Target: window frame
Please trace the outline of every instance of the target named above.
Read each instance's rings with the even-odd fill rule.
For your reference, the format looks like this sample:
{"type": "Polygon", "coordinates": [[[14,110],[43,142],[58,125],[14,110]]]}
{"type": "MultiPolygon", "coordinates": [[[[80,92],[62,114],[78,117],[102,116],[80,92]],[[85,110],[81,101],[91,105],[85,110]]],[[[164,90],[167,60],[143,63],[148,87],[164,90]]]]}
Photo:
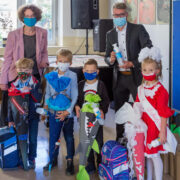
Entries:
{"type": "MultiPolygon", "coordinates": [[[[52,39],[50,42],[48,39],[48,46],[55,46],[57,45],[56,38],[58,34],[58,7],[59,3],[58,5],[58,0],[53,0],[52,3],[52,39]]],[[[17,0],[17,11],[19,7],[26,3],[26,0],[17,0]]],[[[22,26],[22,22],[20,22],[20,21],[17,17],[17,28],[23,27],[22,26]]]]}

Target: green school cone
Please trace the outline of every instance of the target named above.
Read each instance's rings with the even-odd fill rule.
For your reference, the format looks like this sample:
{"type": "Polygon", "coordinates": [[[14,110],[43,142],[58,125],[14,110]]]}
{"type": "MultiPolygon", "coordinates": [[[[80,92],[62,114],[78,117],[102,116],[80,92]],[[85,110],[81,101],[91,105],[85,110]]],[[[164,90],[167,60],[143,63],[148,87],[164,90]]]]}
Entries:
{"type": "Polygon", "coordinates": [[[90,180],[89,174],[87,172],[85,168],[85,166],[81,165],[79,167],[79,171],[77,175],[76,174],[76,179],[79,180],[90,180]]]}
{"type": "Polygon", "coordinates": [[[170,125],[170,129],[171,129],[172,133],[176,133],[179,134],[180,137],[180,127],[175,128],[176,126],[175,124],[172,124],[170,125]],[[175,128],[175,129],[174,128],[175,128]]]}

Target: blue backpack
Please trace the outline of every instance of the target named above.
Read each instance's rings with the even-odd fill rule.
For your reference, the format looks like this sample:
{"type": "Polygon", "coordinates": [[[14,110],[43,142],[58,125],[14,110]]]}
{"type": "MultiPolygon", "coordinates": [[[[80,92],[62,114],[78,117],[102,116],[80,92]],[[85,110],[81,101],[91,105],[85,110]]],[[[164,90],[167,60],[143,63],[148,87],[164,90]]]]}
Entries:
{"type": "Polygon", "coordinates": [[[99,166],[99,176],[101,180],[129,180],[129,173],[128,162],[127,149],[123,146],[118,143],[118,142],[111,140],[109,141],[108,141],[103,145],[101,155],[102,153],[102,162],[99,166]]]}
{"type": "Polygon", "coordinates": [[[5,127],[7,128],[1,128],[0,131],[0,168],[5,169],[17,168],[19,164],[19,153],[17,145],[17,138],[15,132],[13,128],[11,128],[5,127]]]}

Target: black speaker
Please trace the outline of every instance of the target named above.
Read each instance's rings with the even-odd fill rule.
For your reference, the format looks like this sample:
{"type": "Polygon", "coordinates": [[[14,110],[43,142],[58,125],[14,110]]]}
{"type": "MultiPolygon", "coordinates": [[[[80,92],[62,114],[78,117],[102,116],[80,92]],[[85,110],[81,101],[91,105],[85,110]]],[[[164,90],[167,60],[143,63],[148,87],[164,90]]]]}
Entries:
{"type": "Polygon", "coordinates": [[[113,28],[113,20],[111,19],[99,19],[97,20],[93,20],[93,25],[94,23],[93,30],[93,43],[94,51],[104,52],[106,47],[106,33],[113,28]]]}
{"type": "Polygon", "coordinates": [[[71,0],[71,28],[74,29],[92,29],[93,27],[92,19],[98,19],[99,17],[99,0],[71,0]]]}

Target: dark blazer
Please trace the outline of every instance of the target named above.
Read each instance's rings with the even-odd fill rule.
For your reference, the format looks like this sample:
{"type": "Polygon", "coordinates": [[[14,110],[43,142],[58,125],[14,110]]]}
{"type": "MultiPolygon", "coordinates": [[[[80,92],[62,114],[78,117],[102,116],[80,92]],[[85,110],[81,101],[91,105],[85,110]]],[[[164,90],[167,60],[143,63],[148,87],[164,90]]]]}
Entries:
{"type": "MultiPolygon", "coordinates": [[[[134,68],[131,68],[131,70],[133,74],[134,81],[138,87],[140,85],[142,80],[141,69],[141,65],[138,61],[138,55],[141,49],[145,47],[152,47],[152,43],[150,39],[149,35],[145,29],[143,25],[137,24],[133,24],[128,22],[127,24],[126,39],[127,59],[128,61],[132,61],[134,65],[134,68]]],[[[105,62],[109,65],[111,66],[108,59],[109,56],[110,58],[110,54],[113,50],[113,44],[116,43],[118,44],[118,34],[115,27],[113,29],[106,33],[106,47],[105,62]]],[[[117,82],[118,64],[116,60],[115,62],[112,66],[114,66],[113,73],[113,87],[115,87],[117,82]]]]}
{"type": "MultiPolygon", "coordinates": [[[[101,98],[102,99],[99,105],[101,106],[99,107],[103,112],[104,114],[107,113],[109,105],[109,99],[108,94],[106,88],[104,84],[101,80],[98,80],[97,91],[97,93],[101,98]]],[[[79,82],[78,87],[78,99],[76,105],[77,105],[81,108],[84,102],[84,98],[85,92],[83,91],[84,87],[86,81],[84,80],[83,80],[79,82]]]]}

